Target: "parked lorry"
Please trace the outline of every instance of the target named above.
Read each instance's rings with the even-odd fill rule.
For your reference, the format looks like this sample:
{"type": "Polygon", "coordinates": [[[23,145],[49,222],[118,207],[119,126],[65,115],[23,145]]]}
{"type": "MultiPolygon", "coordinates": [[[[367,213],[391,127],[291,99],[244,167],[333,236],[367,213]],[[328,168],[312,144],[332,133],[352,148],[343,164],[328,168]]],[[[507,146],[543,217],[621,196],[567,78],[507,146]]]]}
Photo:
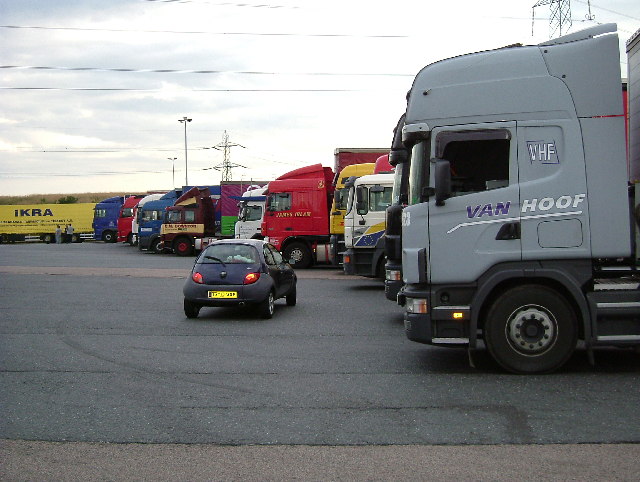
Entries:
{"type": "Polygon", "coordinates": [[[318,163],[291,171],[270,182],[268,186],[265,212],[262,225],[262,233],[266,240],[283,253],[285,259],[289,260],[294,268],[306,268],[317,263],[330,262],[329,227],[329,212],[333,196],[333,183],[334,173],[330,167],[324,167],[318,163]]]}
{"type": "Polygon", "coordinates": [[[364,175],[373,174],[375,167],[375,162],[364,163],[348,165],[342,169],[339,174],[335,179],[335,185],[334,196],[330,212],[330,231],[331,261],[334,266],[342,265],[345,248],[345,217],[350,189],[346,186],[349,181],[364,175]]]}
{"type": "Polygon", "coordinates": [[[243,193],[241,197],[235,197],[238,201],[238,218],[234,228],[234,237],[237,239],[263,239],[261,228],[263,217],[266,197],[264,194],[267,189],[267,186],[249,190],[243,193]]]}
{"type": "Polygon", "coordinates": [[[403,209],[407,205],[409,181],[409,151],[402,142],[402,133],[405,117],[403,113],[396,126],[389,156],[389,162],[394,168],[394,182],[392,192],[391,206],[387,207],[384,239],[386,260],[385,265],[385,296],[388,300],[395,301],[402,285],[402,236],[401,217],[403,209]]]}
{"type": "Polygon", "coordinates": [[[345,217],[345,248],[343,267],[345,274],[384,278],[385,253],[384,248],[385,218],[386,210],[391,204],[394,174],[373,174],[360,177],[354,180],[352,184],[352,193],[345,217]]]}
{"type": "Polygon", "coordinates": [[[164,194],[160,199],[148,202],[137,212],[139,234],[138,245],[139,250],[147,250],[156,253],[160,253],[161,227],[164,221],[166,208],[173,206],[175,202],[182,194],[182,190],[176,189],[164,194]]]}
{"type": "Polygon", "coordinates": [[[394,179],[392,167],[389,163],[389,153],[376,159],[374,174],[351,179],[347,184],[349,191],[349,198],[347,210],[344,221],[345,233],[345,246],[343,270],[347,274],[384,278],[384,265],[385,261],[384,244],[384,237],[386,222],[385,215],[386,209],[391,203],[391,197],[394,179]]]}
{"type": "Polygon", "coordinates": [[[255,181],[222,181],[220,187],[220,199],[218,208],[219,214],[219,236],[225,238],[232,238],[235,234],[235,225],[238,218],[238,200],[246,191],[266,186],[269,181],[255,181]]]}
{"type": "Polygon", "coordinates": [[[47,243],[55,242],[55,233],[58,226],[64,231],[69,223],[73,228],[70,242],[81,242],[84,238],[93,238],[93,229],[94,203],[77,203],[75,204],[35,204],[13,205],[0,205],[0,243],[22,241],[36,238],[47,243]]]}
{"type": "MultiPolygon", "coordinates": [[[[638,189],[629,189],[618,37],[615,24],[605,24],[532,46],[517,46],[460,56],[426,66],[417,74],[410,92],[402,141],[411,148],[409,198],[402,214],[402,266],[404,286],[397,298],[405,307],[405,331],[410,340],[437,345],[469,347],[470,356],[482,338],[491,356],[505,369],[517,373],[550,372],[564,365],[581,340],[593,364],[593,347],[607,345],[637,348],[640,344],[640,277],[636,265],[634,208],[638,203],[638,189]]],[[[636,174],[640,165],[640,91],[639,32],[627,42],[629,77],[629,171],[636,174]]]]}
{"type": "Polygon", "coordinates": [[[118,220],[121,208],[124,202],[124,196],[116,196],[102,200],[95,205],[93,223],[93,239],[111,243],[117,241],[118,229],[118,220]]]}
{"type": "Polygon", "coordinates": [[[131,224],[132,241],[131,246],[137,246],[139,242],[139,225],[140,213],[144,206],[149,202],[157,200],[161,198],[166,193],[155,193],[149,194],[141,199],[134,208],[133,212],[133,216],[131,224]]]}
{"type": "Polygon", "coordinates": [[[126,197],[120,211],[118,219],[118,235],[117,242],[126,242],[133,246],[132,220],[133,222],[135,208],[144,195],[131,195],[126,197]]]}
{"type": "Polygon", "coordinates": [[[216,185],[208,187],[194,187],[187,190],[176,200],[173,206],[166,208],[164,221],[161,227],[161,240],[157,250],[168,250],[180,256],[192,255],[195,251],[199,251],[216,238],[216,218],[215,213],[220,194],[215,192],[216,185]],[[211,189],[215,190],[212,195],[211,189]]]}

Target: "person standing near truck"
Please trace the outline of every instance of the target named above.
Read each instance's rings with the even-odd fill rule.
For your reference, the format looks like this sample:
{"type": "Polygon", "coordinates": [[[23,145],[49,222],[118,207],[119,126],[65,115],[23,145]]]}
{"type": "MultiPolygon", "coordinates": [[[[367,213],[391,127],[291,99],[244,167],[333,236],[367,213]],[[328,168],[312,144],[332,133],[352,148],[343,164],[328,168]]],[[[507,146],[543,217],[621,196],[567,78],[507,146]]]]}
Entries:
{"type": "Polygon", "coordinates": [[[74,229],[71,223],[66,226],[66,242],[67,242],[71,243],[72,241],[74,229]]]}
{"type": "Polygon", "coordinates": [[[55,236],[56,244],[61,244],[62,232],[60,225],[57,225],[56,231],[55,232],[55,236]]]}

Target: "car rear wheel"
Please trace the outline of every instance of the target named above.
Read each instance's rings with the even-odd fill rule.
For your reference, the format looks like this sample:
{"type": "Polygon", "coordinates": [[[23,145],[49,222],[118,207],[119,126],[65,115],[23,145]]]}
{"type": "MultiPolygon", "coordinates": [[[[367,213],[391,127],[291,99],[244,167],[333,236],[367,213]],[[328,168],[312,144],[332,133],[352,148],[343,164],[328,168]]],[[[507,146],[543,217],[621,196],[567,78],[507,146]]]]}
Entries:
{"type": "Polygon", "coordinates": [[[200,306],[186,299],[184,299],[184,312],[187,318],[193,319],[198,317],[199,312],[201,308],[200,306]]]}
{"type": "Polygon", "coordinates": [[[286,302],[287,306],[295,306],[297,301],[297,289],[295,284],[290,291],[286,296],[286,302]]]}
{"type": "Polygon", "coordinates": [[[270,291],[267,297],[264,301],[260,303],[259,308],[260,313],[261,317],[265,319],[269,319],[273,317],[274,311],[275,298],[273,291],[270,291]]]}

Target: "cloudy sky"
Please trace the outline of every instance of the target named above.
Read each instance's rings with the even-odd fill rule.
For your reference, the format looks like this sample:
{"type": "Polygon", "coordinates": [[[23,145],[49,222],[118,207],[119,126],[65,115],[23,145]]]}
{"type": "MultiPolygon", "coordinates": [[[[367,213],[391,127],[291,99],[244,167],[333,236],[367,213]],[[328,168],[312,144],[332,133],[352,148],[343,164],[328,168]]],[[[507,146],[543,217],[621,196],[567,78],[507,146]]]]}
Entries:
{"type": "MultiPolygon", "coordinates": [[[[217,168],[223,163],[223,135],[228,132],[230,158],[233,180],[272,179],[292,169],[318,162],[332,167],[335,147],[389,148],[394,125],[405,108],[405,95],[420,67],[450,56],[517,43],[534,44],[549,39],[549,6],[537,7],[532,23],[532,7],[537,0],[401,0],[387,3],[367,0],[246,0],[242,2],[207,0],[0,0],[0,195],[23,195],[35,193],[117,192],[129,193],[172,188],[183,184],[218,184],[222,174],[217,168]],[[193,120],[187,124],[188,170],[185,174],[184,115],[193,120]]],[[[622,45],[640,26],[640,3],[636,0],[572,0],[572,32],[597,23],[617,22],[622,45]]]]}

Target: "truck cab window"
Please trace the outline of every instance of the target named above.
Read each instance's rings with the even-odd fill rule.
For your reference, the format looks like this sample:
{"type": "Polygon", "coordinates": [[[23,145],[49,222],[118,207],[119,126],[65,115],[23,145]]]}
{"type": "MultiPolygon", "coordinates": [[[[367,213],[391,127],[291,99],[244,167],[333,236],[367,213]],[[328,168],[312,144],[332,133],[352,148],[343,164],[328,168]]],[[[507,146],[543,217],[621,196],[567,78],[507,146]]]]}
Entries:
{"type": "Polygon", "coordinates": [[[270,193],[268,199],[268,205],[270,211],[287,211],[291,209],[291,193],[270,193]]]}
{"type": "Polygon", "coordinates": [[[184,210],[184,222],[187,223],[194,223],[195,221],[195,211],[190,210],[186,210],[185,212],[184,210]]]}
{"type": "Polygon", "coordinates": [[[412,149],[410,169],[409,186],[409,204],[415,204],[423,202],[421,195],[424,188],[428,187],[429,177],[429,170],[430,166],[428,153],[429,151],[429,140],[424,140],[414,145],[412,149]]]}
{"type": "Polygon", "coordinates": [[[443,132],[438,136],[436,148],[438,158],[449,160],[451,166],[452,196],[457,196],[509,186],[509,162],[510,134],[508,130],[499,129],[492,131],[471,131],[443,132]]]}

